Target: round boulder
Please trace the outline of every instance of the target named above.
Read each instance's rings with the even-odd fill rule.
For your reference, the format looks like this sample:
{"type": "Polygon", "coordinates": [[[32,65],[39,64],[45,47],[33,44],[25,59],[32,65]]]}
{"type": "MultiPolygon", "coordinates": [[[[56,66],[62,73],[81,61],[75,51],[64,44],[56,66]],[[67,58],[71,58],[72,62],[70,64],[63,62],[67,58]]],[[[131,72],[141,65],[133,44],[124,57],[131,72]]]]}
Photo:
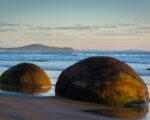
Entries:
{"type": "Polygon", "coordinates": [[[22,63],[17,65],[16,65],[10,68],[3,73],[0,78],[0,83],[2,83],[4,85],[9,85],[14,87],[27,88],[34,88],[43,89],[47,89],[51,88],[51,82],[49,78],[45,72],[39,67],[33,64],[29,63],[22,63]]]}
{"type": "Polygon", "coordinates": [[[57,81],[55,91],[57,96],[62,96],[74,99],[91,102],[102,103],[109,105],[116,106],[122,106],[131,105],[128,103],[134,103],[134,101],[140,101],[135,103],[142,103],[143,105],[143,101],[146,105],[148,104],[149,96],[147,88],[144,82],[141,78],[130,66],[123,62],[114,58],[108,57],[92,57],[80,61],[66,69],[62,72],[57,81]]]}

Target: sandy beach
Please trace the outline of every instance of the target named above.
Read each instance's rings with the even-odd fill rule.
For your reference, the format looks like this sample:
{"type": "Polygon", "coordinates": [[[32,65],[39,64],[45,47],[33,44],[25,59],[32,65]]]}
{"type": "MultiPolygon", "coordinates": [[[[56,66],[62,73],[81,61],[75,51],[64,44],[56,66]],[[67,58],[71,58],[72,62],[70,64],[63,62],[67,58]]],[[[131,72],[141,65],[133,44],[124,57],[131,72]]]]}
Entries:
{"type": "MultiPolygon", "coordinates": [[[[13,92],[1,91],[0,94],[0,120],[106,120],[127,119],[141,119],[148,120],[149,116],[148,112],[148,108],[146,109],[136,109],[124,108],[110,107],[105,105],[92,103],[84,102],[73,100],[67,99],[62,97],[52,96],[33,95],[18,93],[13,92]]],[[[54,89],[50,89],[50,94],[54,94],[54,89]]],[[[150,89],[149,84],[148,86],[147,85],[149,91],[150,89]]],[[[54,82],[57,80],[51,80],[54,82]]]]}
{"type": "Polygon", "coordinates": [[[70,100],[59,97],[37,97],[19,94],[19,95],[12,94],[6,93],[0,93],[0,119],[3,120],[100,120],[98,119],[106,120],[113,119],[111,118],[105,117],[86,112],[83,112],[83,110],[101,109],[105,109],[108,107],[105,107],[102,105],[91,103],[82,102],[78,101],[70,100]]]}
{"type": "Polygon", "coordinates": [[[147,120],[146,114],[148,113],[148,109],[140,109],[120,108],[110,107],[103,105],[78,101],[66,99],[61,97],[38,97],[29,95],[19,94],[12,94],[5,92],[7,93],[0,93],[0,120],[107,120],[128,119],[143,119],[147,120]],[[98,114],[94,114],[86,111],[93,111],[91,110],[96,111],[94,110],[99,110],[98,114]]]}

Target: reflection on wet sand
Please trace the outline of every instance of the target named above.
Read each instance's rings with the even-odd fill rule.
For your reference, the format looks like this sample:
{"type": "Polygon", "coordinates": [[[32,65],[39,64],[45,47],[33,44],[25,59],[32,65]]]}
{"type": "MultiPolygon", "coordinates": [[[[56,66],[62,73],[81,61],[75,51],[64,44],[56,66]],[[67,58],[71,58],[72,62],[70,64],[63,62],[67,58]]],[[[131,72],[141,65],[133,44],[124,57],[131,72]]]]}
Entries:
{"type": "Polygon", "coordinates": [[[45,93],[49,91],[50,91],[51,88],[41,89],[43,88],[35,88],[21,87],[15,87],[13,86],[0,84],[0,89],[5,91],[18,92],[28,94],[32,94],[41,93],[45,93]]]}
{"type": "Polygon", "coordinates": [[[94,114],[101,115],[109,117],[117,118],[126,119],[143,119],[145,118],[147,113],[148,113],[148,108],[140,108],[142,109],[138,108],[140,109],[136,108],[109,108],[111,109],[106,109],[92,110],[84,110],[84,112],[89,112],[94,114]]]}

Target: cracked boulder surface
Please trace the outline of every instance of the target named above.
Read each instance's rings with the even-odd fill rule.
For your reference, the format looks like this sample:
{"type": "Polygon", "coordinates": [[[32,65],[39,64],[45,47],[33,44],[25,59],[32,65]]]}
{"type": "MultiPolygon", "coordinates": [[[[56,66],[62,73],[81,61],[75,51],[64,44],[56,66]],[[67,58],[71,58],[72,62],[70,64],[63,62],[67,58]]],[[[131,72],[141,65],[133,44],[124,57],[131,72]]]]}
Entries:
{"type": "Polygon", "coordinates": [[[114,106],[125,106],[130,104],[128,103],[133,103],[133,101],[140,101],[136,103],[141,103],[146,105],[148,104],[149,96],[147,88],[144,82],[141,78],[130,66],[123,62],[117,59],[110,57],[91,57],[80,61],[69,67],[63,71],[60,75],[56,84],[56,86],[55,91],[57,96],[62,96],[73,99],[78,100],[90,102],[92,102],[114,106]]]}

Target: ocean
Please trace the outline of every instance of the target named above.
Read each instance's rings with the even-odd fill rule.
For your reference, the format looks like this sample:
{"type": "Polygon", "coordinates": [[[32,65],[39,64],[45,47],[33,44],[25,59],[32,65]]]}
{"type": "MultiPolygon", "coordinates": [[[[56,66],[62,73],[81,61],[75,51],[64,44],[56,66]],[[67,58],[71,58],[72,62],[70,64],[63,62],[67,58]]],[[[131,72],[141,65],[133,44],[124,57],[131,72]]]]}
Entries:
{"type": "MultiPolygon", "coordinates": [[[[55,90],[54,92],[56,82],[61,72],[66,68],[81,60],[89,57],[100,56],[106,56],[113,57],[125,62],[126,63],[132,67],[143,79],[149,88],[150,82],[150,70],[145,70],[148,68],[150,68],[150,52],[128,52],[100,51],[77,51],[76,53],[68,52],[23,52],[0,52],[0,73],[4,72],[4,71],[13,66],[17,64],[26,62],[27,63],[31,63],[35,64],[39,66],[47,73],[51,80],[52,84],[52,88],[49,92],[36,94],[34,95],[45,96],[54,96],[55,94],[55,90]]],[[[0,92],[6,92],[8,91],[0,90],[0,92]]]]}

